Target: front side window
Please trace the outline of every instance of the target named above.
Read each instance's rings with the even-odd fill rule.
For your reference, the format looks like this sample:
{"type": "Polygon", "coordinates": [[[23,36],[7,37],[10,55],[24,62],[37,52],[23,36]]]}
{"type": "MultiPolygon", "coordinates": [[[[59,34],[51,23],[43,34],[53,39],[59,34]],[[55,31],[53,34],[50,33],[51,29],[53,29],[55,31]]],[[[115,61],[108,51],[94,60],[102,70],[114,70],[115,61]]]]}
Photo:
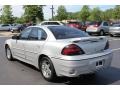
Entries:
{"type": "Polygon", "coordinates": [[[10,26],[8,24],[4,24],[4,25],[1,26],[3,27],[10,26]]]}
{"type": "Polygon", "coordinates": [[[28,37],[31,31],[31,28],[26,28],[25,30],[21,32],[20,36],[20,40],[21,39],[25,40],[28,39],[28,37]]]}
{"type": "Polygon", "coordinates": [[[38,40],[38,30],[37,29],[33,27],[31,32],[29,36],[29,40],[38,40]]]}

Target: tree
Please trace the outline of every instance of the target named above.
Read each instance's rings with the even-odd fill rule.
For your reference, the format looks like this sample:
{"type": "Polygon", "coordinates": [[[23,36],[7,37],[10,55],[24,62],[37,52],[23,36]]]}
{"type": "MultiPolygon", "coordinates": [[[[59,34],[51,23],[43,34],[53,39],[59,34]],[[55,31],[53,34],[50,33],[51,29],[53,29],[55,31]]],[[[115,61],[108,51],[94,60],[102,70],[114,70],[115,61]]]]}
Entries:
{"type": "Polygon", "coordinates": [[[13,22],[13,20],[12,9],[10,5],[4,5],[3,8],[1,18],[1,22],[5,24],[12,24],[13,22]]]}
{"type": "Polygon", "coordinates": [[[101,19],[107,21],[111,19],[113,19],[113,9],[107,9],[107,10],[102,12],[101,15],[101,19]]]}
{"type": "Polygon", "coordinates": [[[79,12],[73,12],[75,13],[71,12],[68,12],[68,16],[67,19],[79,19],[79,12]]]}
{"type": "Polygon", "coordinates": [[[66,20],[68,15],[64,6],[62,5],[58,7],[57,14],[57,19],[61,21],[62,20],[66,20]]]}
{"type": "Polygon", "coordinates": [[[120,18],[120,5],[116,5],[114,9],[113,15],[114,19],[119,20],[120,18]]]}
{"type": "Polygon", "coordinates": [[[90,15],[89,18],[90,21],[101,21],[102,19],[101,20],[101,15],[102,11],[97,7],[92,10],[90,15]]]}
{"type": "Polygon", "coordinates": [[[88,18],[90,14],[90,11],[89,6],[85,5],[84,5],[81,10],[80,13],[80,17],[83,22],[87,21],[88,18]]]}
{"type": "Polygon", "coordinates": [[[24,13],[24,17],[26,22],[31,22],[31,21],[35,23],[38,22],[43,21],[44,18],[43,15],[42,5],[26,5],[23,7],[25,11],[24,13]]]}
{"type": "Polygon", "coordinates": [[[14,17],[14,23],[19,23],[21,24],[25,23],[25,20],[23,16],[19,17],[14,17]]]}

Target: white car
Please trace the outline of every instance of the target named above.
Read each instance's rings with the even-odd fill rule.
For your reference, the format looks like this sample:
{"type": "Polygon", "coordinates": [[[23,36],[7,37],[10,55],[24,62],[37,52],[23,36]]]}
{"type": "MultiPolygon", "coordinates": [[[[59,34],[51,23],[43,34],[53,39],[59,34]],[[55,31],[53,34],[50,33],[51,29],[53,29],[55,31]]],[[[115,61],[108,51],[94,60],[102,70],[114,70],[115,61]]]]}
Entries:
{"type": "Polygon", "coordinates": [[[110,26],[108,22],[104,21],[100,21],[96,22],[92,22],[88,24],[90,25],[87,26],[86,32],[88,32],[90,34],[95,34],[93,33],[98,34],[102,36],[109,33],[109,28],[110,26]]]}
{"type": "Polygon", "coordinates": [[[43,21],[38,25],[65,25],[65,23],[58,21],[43,21]]]}
{"type": "Polygon", "coordinates": [[[12,25],[10,24],[0,24],[0,31],[11,31],[12,25]]]}
{"type": "Polygon", "coordinates": [[[111,63],[112,57],[112,52],[109,48],[109,44],[108,40],[104,37],[103,36],[99,37],[91,37],[83,31],[65,26],[31,26],[22,31],[20,35],[16,36],[14,36],[10,39],[6,40],[5,45],[6,56],[9,60],[18,59],[29,64],[31,64],[41,70],[41,72],[43,76],[46,80],[51,81],[55,79],[58,75],[59,76],[76,77],[83,74],[90,74],[94,73],[98,70],[109,67],[111,63]]]}

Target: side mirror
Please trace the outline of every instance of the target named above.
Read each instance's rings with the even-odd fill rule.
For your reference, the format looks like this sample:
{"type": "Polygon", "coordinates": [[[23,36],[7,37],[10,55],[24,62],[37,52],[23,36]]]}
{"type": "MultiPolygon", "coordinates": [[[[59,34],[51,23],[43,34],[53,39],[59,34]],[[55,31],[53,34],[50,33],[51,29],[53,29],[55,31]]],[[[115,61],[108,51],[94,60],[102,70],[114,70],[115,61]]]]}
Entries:
{"type": "Polygon", "coordinates": [[[14,35],[13,37],[12,35],[12,39],[14,39],[18,40],[19,38],[19,36],[18,35],[14,35]]]}

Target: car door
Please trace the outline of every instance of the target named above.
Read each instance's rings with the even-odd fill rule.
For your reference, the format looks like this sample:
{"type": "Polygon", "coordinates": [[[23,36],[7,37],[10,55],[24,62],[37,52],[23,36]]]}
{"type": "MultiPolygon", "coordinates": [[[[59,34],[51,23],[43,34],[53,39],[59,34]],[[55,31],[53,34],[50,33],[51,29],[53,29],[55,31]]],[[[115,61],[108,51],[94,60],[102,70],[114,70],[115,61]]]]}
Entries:
{"type": "Polygon", "coordinates": [[[24,31],[23,30],[19,36],[19,39],[17,40],[12,40],[13,53],[16,59],[23,60],[25,60],[25,50],[24,46],[27,41],[28,41],[28,37],[31,31],[31,28],[26,28],[24,31]]]}
{"type": "Polygon", "coordinates": [[[10,28],[9,24],[3,24],[2,26],[2,30],[8,31],[9,29],[10,31],[10,28]]]}
{"type": "Polygon", "coordinates": [[[42,50],[43,47],[45,43],[45,41],[47,37],[47,35],[43,29],[37,27],[33,27],[31,32],[29,36],[29,41],[26,42],[25,47],[25,53],[26,59],[29,63],[33,64],[37,64],[38,58],[38,56],[42,50]]]}
{"type": "Polygon", "coordinates": [[[103,22],[103,28],[104,32],[109,32],[109,26],[108,22],[103,22]]]}

